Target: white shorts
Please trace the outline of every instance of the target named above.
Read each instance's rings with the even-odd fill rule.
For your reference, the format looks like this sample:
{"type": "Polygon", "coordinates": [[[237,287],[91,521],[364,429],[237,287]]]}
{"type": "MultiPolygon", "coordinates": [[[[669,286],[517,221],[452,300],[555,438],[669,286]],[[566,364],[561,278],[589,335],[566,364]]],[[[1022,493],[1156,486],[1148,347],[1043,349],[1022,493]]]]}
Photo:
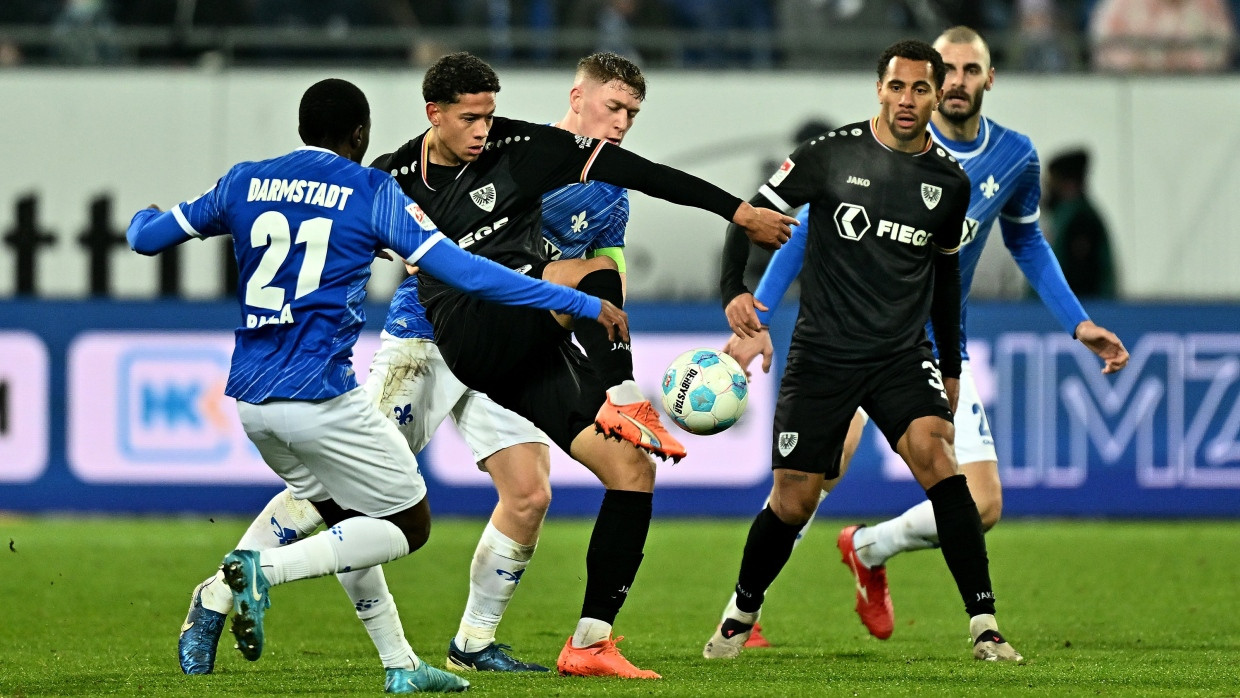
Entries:
{"type": "Polygon", "coordinates": [[[426,488],[416,460],[392,422],[377,413],[363,390],[358,388],[326,401],[273,401],[259,405],[238,401],[238,410],[243,427],[267,464],[284,480],[295,497],[313,502],[330,498],[341,507],[373,517],[380,517],[396,513],[415,505],[425,497],[426,488]]]}
{"type": "Polygon", "coordinates": [[[396,424],[412,452],[420,452],[444,419],[450,415],[472,452],[480,469],[485,459],[504,448],[523,443],[539,443],[550,446],[550,439],[528,420],[500,406],[484,394],[467,387],[454,376],[433,341],[424,339],[401,339],[383,331],[380,346],[372,360],[365,388],[374,406],[396,424]]]}
{"type": "MultiPolygon", "coordinates": [[[[991,431],[976,386],[969,361],[964,359],[961,366],[960,389],[957,406],[953,419],[955,430],[955,453],[958,464],[998,460],[991,431]]],[[[869,422],[869,417],[861,409],[857,411],[869,422]]]]}
{"type": "Polygon", "coordinates": [[[955,451],[957,462],[963,464],[985,461],[997,461],[997,456],[991,431],[973,376],[969,361],[964,360],[961,367],[960,392],[957,407],[954,417],[955,435],[955,451]]]}

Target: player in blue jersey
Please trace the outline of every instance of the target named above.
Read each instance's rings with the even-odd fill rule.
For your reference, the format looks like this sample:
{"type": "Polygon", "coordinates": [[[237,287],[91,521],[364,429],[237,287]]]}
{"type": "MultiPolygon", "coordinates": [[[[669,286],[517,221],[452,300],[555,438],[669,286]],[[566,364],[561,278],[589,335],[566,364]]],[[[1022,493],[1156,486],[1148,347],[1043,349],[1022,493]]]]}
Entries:
{"type": "MultiPolygon", "coordinates": [[[[498,405],[484,394],[467,388],[450,372],[433,340],[433,332],[418,297],[417,277],[413,274],[402,283],[393,298],[365,388],[373,404],[395,422],[414,454],[423,448],[444,418],[450,415],[474,454],[476,464],[493,478],[500,499],[474,553],[470,574],[470,593],[457,635],[449,643],[447,666],[456,670],[545,671],[546,667],[514,658],[495,638],[496,629],[535,550],[551,495],[549,480],[549,438],[526,419],[498,405]]],[[[564,261],[549,268],[554,272],[562,268],[577,276],[602,267],[625,271],[623,249],[628,213],[628,190],[602,182],[564,186],[543,196],[543,235],[550,256],[564,261]]],[[[557,126],[573,133],[620,144],[640,110],[646,89],[644,76],[634,63],[614,54],[600,53],[581,59],[569,97],[569,109],[557,126]]],[[[187,673],[210,668],[219,636],[219,623],[233,601],[219,574],[198,584],[180,641],[182,667],[187,673]]],[[[251,525],[240,547],[273,548],[314,532],[323,519],[313,507],[286,490],[273,498],[251,525]]]]}
{"type": "MultiPolygon", "coordinates": [[[[982,95],[993,87],[994,75],[988,45],[978,33],[966,27],[954,27],[944,32],[933,44],[943,57],[947,70],[943,97],[929,124],[935,141],[962,164],[971,181],[972,188],[961,252],[961,371],[959,405],[955,412],[955,452],[986,531],[998,522],[1003,504],[996,452],[986,416],[973,379],[966,349],[966,317],[968,292],[987,237],[998,219],[1005,245],[1041,299],[1064,329],[1104,360],[1103,373],[1112,373],[1126,366],[1128,353],[1116,335],[1092,322],[1066,283],[1058,264],[1039,227],[1040,169],[1037,153],[1028,137],[981,116],[982,95]]],[[[937,547],[939,538],[931,502],[922,502],[894,519],[872,526],[848,526],[839,533],[837,544],[857,583],[856,610],[870,633],[883,640],[893,632],[894,615],[885,573],[885,561],[901,552],[937,547]]],[[[798,217],[801,222],[790,241],[776,253],[758,289],[753,306],[729,308],[729,313],[763,326],[799,270],[807,236],[808,209],[798,217]],[[762,312],[753,318],[753,307],[762,312]]],[[[773,351],[768,333],[763,331],[750,340],[734,336],[725,349],[746,366],[761,353],[764,371],[769,371],[773,351]]],[[[839,474],[842,478],[868,419],[859,411],[849,430],[839,474]]],[[[837,478],[824,482],[823,497],[839,482],[837,478]]],[[[761,646],[764,641],[751,637],[749,646],[761,646]]],[[[805,523],[797,542],[803,539],[810,522],[805,523]]]]}
{"type": "Polygon", "coordinates": [[[390,248],[408,262],[422,265],[450,285],[496,302],[550,310],[599,321],[623,337],[628,333],[624,312],[585,294],[525,277],[453,246],[424,213],[386,174],[359,166],[370,139],[369,106],[362,92],[349,82],[332,79],[314,84],[301,98],[298,132],[306,146],[279,158],[235,165],[206,193],[163,214],[153,207],[136,213],[126,234],[133,250],[151,255],[194,238],[231,235],[242,281],[239,297],[243,320],[238,330],[225,394],[236,399],[243,428],[264,459],[298,498],[312,502],[331,529],[284,547],[259,551],[238,548],[224,558],[223,571],[237,612],[232,628],[243,656],[256,661],[263,651],[263,622],[272,586],[336,572],[381,653],[387,692],[459,691],[469,687],[466,681],[421,662],[407,642],[380,566],[420,548],[430,535],[430,513],[417,463],[392,424],[375,411],[354,376],[349,357],[365,319],[361,304],[374,255],[390,248]]]}

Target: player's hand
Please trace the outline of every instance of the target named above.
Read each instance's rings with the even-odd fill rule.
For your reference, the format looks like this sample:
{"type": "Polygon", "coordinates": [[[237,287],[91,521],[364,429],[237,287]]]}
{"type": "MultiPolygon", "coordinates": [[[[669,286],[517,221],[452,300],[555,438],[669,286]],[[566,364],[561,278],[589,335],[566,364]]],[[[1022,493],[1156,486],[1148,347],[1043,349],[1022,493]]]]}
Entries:
{"type": "Polygon", "coordinates": [[[154,210],[162,213],[162,209],[156,204],[150,204],[147,208],[151,210],[154,210]]]}
{"type": "Polygon", "coordinates": [[[955,414],[958,404],[960,388],[960,382],[959,378],[945,378],[943,379],[944,391],[947,396],[949,407],[953,415],[955,414]]]}
{"type": "Polygon", "coordinates": [[[601,299],[601,310],[596,320],[607,329],[609,340],[614,341],[622,341],[628,343],[630,339],[628,327],[628,318],[627,313],[605,299],[601,299]]]}
{"type": "Polygon", "coordinates": [[[410,276],[416,275],[420,272],[420,267],[416,265],[406,262],[404,265],[407,272],[410,276]]]}
{"type": "Polygon", "coordinates": [[[1115,334],[1095,324],[1090,319],[1080,323],[1076,328],[1076,338],[1105,362],[1101,372],[1107,374],[1117,372],[1126,366],[1129,360],[1129,353],[1115,334]]]}
{"type": "Polygon", "coordinates": [[[762,331],[762,326],[755,310],[768,311],[768,307],[758,300],[750,293],[744,293],[736,296],[726,305],[725,312],[730,327],[735,334],[745,338],[753,337],[762,331]]]}
{"type": "Polygon", "coordinates": [[[763,356],[762,371],[769,374],[773,356],[773,345],[768,331],[760,331],[755,337],[746,338],[733,334],[727,341],[722,350],[738,362],[744,371],[747,379],[752,379],[749,365],[759,354],[763,356]]]}
{"type": "Polygon", "coordinates": [[[791,236],[791,226],[797,224],[797,219],[767,208],[756,208],[747,202],[743,202],[732,218],[733,222],[745,229],[747,237],[755,244],[762,248],[772,250],[779,249],[791,236]]]}

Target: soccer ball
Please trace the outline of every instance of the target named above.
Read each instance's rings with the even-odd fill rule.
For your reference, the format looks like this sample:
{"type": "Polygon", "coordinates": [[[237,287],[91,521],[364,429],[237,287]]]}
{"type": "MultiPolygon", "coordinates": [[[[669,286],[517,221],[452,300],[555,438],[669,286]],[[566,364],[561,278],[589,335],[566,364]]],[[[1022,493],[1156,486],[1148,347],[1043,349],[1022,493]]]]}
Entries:
{"type": "Polygon", "coordinates": [[[748,391],[747,380],[743,370],[733,358],[723,353],[708,349],[694,349],[681,354],[667,368],[662,383],[663,404],[667,413],[676,424],[687,431],[700,435],[716,434],[736,423],[746,407],[748,391]]]}

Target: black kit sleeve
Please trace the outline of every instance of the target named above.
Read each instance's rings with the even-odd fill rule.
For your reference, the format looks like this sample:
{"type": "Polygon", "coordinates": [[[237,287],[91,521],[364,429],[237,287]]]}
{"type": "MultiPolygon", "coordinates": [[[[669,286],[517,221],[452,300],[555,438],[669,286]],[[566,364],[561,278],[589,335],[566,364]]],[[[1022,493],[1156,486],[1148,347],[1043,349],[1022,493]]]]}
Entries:
{"type": "Polygon", "coordinates": [[[961,369],[960,333],[961,293],[959,250],[964,229],[968,202],[968,188],[957,194],[953,211],[939,231],[934,233],[934,283],[930,317],[939,356],[939,367],[943,376],[949,378],[959,378],[961,369]]]}
{"type": "Polygon", "coordinates": [[[741,199],[706,181],[677,169],[648,160],[622,148],[604,142],[599,148],[593,162],[583,170],[581,181],[595,180],[638,191],[680,205],[693,207],[712,212],[730,222],[741,203],[741,199]]]}
{"type": "MultiPolygon", "coordinates": [[[[750,252],[750,242],[743,228],[731,222],[726,229],[720,269],[720,291],[722,303],[725,308],[732,299],[739,295],[751,292],[744,283],[744,275],[750,252]]],[[[765,197],[758,193],[748,202],[755,206],[766,206],[770,204],[765,197]]]]}

